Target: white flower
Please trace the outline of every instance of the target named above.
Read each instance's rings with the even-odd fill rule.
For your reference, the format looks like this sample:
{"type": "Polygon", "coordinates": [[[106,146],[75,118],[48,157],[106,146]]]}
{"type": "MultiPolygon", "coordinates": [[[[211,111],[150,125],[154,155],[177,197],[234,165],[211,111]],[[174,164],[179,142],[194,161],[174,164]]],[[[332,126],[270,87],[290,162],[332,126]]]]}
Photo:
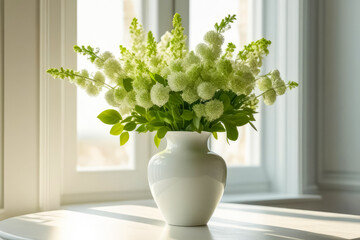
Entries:
{"type": "Polygon", "coordinates": [[[240,75],[236,75],[231,79],[230,84],[230,86],[231,90],[235,92],[238,95],[244,94],[247,95],[251,93],[253,91],[254,87],[255,78],[254,77],[250,72],[242,72],[238,74],[240,75]]]}
{"type": "Polygon", "coordinates": [[[160,75],[166,78],[167,77],[171,74],[171,72],[170,68],[166,67],[162,69],[161,70],[160,75]]]}
{"type": "Polygon", "coordinates": [[[161,40],[158,44],[158,48],[160,51],[164,51],[168,48],[170,43],[171,37],[172,36],[170,32],[166,31],[165,34],[162,35],[161,40]]]}
{"type": "Polygon", "coordinates": [[[286,85],[284,81],[280,79],[278,79],[273,82],[273,87],[277,95],[283,95],[286,91],[286,85]]]}
{"type": "Polygon", "coordinates": [[[221,34],[216,32],[217,31],[210,30],[212,31],[208,31],[204,36],[204,41],[208,43],[216,46],[220,46],[222,45],[224,41],[224,37],[221,34]]]}
{"type": "Polygon", "coordinates": [[[276,69],[274,69],[271,73],[271,75],[273,75],[275,79],[279,79],[280,77],[280,72],[276,69]]]}
{"type": "Polygon", "coordinates": [[[145,91],[141,91],[137,93],[136,94],[136,102],[138,105],[147,109],[154,105],[153,104],[151,100],[150,93],[148,91],[144,90],[145,91]]]}
{"type": "Polygon", "coordinates": [[[121,67],[120,63],[114,58],[110,58],[106,60],[103,67],[104,67],[104,72],[108,78],[114,81],[118,80],[117,79],[120,75],[122,70],[121,67]]]}
{"type": "Polygon", "coordinates": [[[93,84],[88,84],[86,87],[86,91],[88,95],[92,96],[96,96],[100,93],[101,89],[102,88],[93,84]]]}
{"type": "Polygon", "coordinates": [[[224,106],[222,102],[216,99],[210,101],[206,103],[205,104],[205,110],[206,118],[210,121],[212,121],[218,119],[222,115],[224,110],[224,106]]]}
{"type": "Polygon", "coordinates": [[[80,87],[84,89],[86,89],[86,88],[88,84],[88,80],[87,79],[85,79],[89,77],[89,73],[86,69],[82,69],[80,73],[81,77],[76,77],[75,79],[75,83],[80,87]]]}
{"type": "Polygon", "coordinates": [[[137,92],[146,90],[149,91],[151,86],[151,79],[148,77],[143,76],[136,78],[133,82],[133,87],[136,92],[137,90],[137,92]]]}
{"type": "Polygon", "coordinates": [[[198,54],[205,60],[206,60],[210,61],[214,59],[213,53],[214,54],[210,48],[205,44],[203,43],[201,43],[196,46],[196,50],[197,54],[198,54]]]}
{"type": "Polygon", "coordinates": [[[168,102],[170,89],[169,87],[166,87],[159,83],[156,83],[152,88],[150,93],[151,101],[156,105],[161,107],[162,106],[168,102]]]}
{"type": "Polygon", "coordinates": [[[216,67],[217,67],[217,71],[226,76],[230,74],[233,70],[232,63],[230,60],[223,58],[225,59],[220,59],[216,67]]]}
{"type": "Polygon", "coordinates": [[[190,51],[186,56],[184,59],[184,65],[189,66],[193,64],[197,64],[200,63],[200,58],[198,56],[197,57],[193,51],[190,51]]]}
{"type": "Polygon", "coordinates": [[[195,64],[191,65],[188,69],[187,67],[186,73],[192,81],[193,81],[199,78],[201,73],[202,68],[201,65],[202,64],[195,64]]]}
{"type": "Polygon", "coordinates": [[[93,79],[97,81],[94,84],[97,86],[103,86],[103,85],[105,82],[105,77],[103,73],[99,71],[97,71],[94,76],[93,78],[95,78],[93,79]]]}
{"type": "Polygon", "coordinates": [[[203,104],[197,104],[193,106],[193,111],[194,109],[195,114],[197,117],[201,117],[205,116],[206,112],[205,111],[205,105],[203,104]]]}
{"type": "Polygon", "coordinates": [[[199,84],[197,88],[197,92],[200,97],[205,100],[209,100],[210,99],[214,96],[216,89],[216,87],[212,84],[208,82],[203,82],[199,84]]]}
{"type": "Polygon", "coordinates": [[[124,101],[123,101],[126,105],[128,107],[132,109],[135,107],[136,103],[136,95],[135,91],[132,91],[128,92],[124,99],[124,101]]]}
{"type": "Polygon", "coordinates": [[[182,63],[182,59],[175,59],[177,60],[173,60],[170,64],[170,66],[169,66],[171,71],[174,72],[178,72],[183,71],[182,63]]]}
{"type": "Polygon", "coordinates": [[[119,106],[119,104],[115,99],[114,92],[115,90],[113,89],[111,89],[105,93],[105,99],[110,106],[117,107],[119,106]]]}
{"type": "Polygon", "coordinates": [[[272,88],[272,84],[271,80],[268,77],[264,76],[266,77],[262,77],[258,80],[257,85],[260,91],[266,91],[272,88]]]}
{"type": "Polygon", "coordinates": [[[168,83],[171,90],[176,91],[181,91],[185,89],[189,83],[189,79],[187,75],[185,73],[181,72],[172,72],[168,77],[168,83]]]}
{"type": "Polygon", "coordinates": [[[114,91],[114,99],[117,103],[121,103],[124,99],[125,98],[127,93],[125,89],[123,88],[119,88],[121,87],[117,88],[114,91]]]}
{"type": "Polygon", "coordinates": [[[186,88],[183,92],[182,95],[181,95],[184,101],[190,104],[198,100],[199,98],[199,96],[198,95],[195,87],[190,87],[186,88]]]}
{"type": "Polygon", "coordinates": [[[269,90],[266,92],[265,92],[263,96],[264,102],[267,105],[272,105],[276,100],[276,92],[272,89],[270,90],[269,90]]]}

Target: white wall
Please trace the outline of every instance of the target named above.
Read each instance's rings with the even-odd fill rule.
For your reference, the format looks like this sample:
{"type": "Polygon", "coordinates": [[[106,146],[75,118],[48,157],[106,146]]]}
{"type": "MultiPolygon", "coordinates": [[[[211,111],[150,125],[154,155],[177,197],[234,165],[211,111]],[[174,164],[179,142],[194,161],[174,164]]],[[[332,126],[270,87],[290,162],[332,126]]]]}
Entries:
{"type": "Polygon", "coordinates": [[[38,0],[5,0],[1,3],[4,8],[4,12],[0,15],[4,20],[0,35],[3,39],[4,49],[2,67],[1,66],[3,77],[3,99],[0,100],[4,108],[4,138],[0,140],[4,151],[2,178],[4,179],[3,200],[4,211],[0,211],[0,219],[4,218],[10,215],[20,214],[38,210],[38,153],[39,143],[38,139],[39,119],[38,112],[39,100],[39,83],[38,79],[39,73],[39,6],[38,0]]]}
{"type": "Polygon", "coordinates": [[[319,193],[322,197],[322,201],[314,201],[290,203],[272,204],[274,206],[337,212],[360,214],[360,91],[360,78],[359,74],[360,64],[360,30],[358,25],[360,21],[360,1],[356,0],[343,1],[339,0],[328,0],[314,1],[308,0],[305,5],[304,28],[304,79],[301,83],[305,93],[304,97],[303,132],[303,156],[307,178],[303,181],[305,193],[319,193]]]}
{"type": "Polygon", "coordinates": [[[320,3],[321,8],[319,14],[320,18],[320,25],[319,34],[321,34],[319,44],[321,48],[319,59],[319,91],[320,97],[318,106],[320,115],[319,128],[319,170],[318,179],[320,188],[324,195],[325,203],[330,209],[360,214],[360,105],[360,78],[359,74],[360,62],[360,32],[359,27],[360,17],[359,13],[360,7],[360,1],[354,0],[345,1],[335,0],[327,0],[320,3]]]}

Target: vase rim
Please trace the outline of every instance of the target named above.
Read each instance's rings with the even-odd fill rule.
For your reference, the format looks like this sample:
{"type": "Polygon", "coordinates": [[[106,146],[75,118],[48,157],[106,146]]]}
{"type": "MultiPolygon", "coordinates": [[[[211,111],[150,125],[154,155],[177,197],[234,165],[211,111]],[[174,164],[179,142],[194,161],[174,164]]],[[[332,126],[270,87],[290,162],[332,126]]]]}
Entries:
{"type": "Polygon", "coordinates": [[[211,134],[211,132],[203,131],[199,133],[195,131],[168,131],[166,135],[167,136],[210,136],[211,134]]]}
{"type": "Polygon", "coordinates": [[[207,133],[211,134],[211,132],[207,131],[201,131],[200,133],[195,131],[169,131],[166,133],[196,133],[200,134],[207,133]]]}

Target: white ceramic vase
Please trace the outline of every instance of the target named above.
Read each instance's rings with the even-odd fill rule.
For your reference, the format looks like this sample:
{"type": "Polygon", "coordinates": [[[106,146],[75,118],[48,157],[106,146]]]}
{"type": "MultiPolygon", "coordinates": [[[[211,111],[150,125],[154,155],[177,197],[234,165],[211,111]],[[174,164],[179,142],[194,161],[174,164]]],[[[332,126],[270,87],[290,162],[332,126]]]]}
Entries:
{"type": "Polygon", "coordinates": [[[208,140],[211,133],[205,132],[200,134],[196,132],[168,132],[166,136],[167,142],[167,148],[163,151],[153,156],[150,161],[148,167],[148,179],[152,195],[157,205],[168,224],[182,226],[193,226],[206,225],[213,213],[223,194],[226,182],[227,170],[225,162],[222,157],[209,150],[208,145],[208,140]]]}

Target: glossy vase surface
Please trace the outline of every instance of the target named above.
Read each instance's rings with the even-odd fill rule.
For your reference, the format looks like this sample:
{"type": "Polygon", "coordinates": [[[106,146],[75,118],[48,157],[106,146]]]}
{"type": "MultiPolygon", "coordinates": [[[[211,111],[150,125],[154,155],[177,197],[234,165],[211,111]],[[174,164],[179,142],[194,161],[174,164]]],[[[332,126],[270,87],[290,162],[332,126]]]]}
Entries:
{"type": "Polygon", "coordinates": [[[152,195],[157,205],[168,224],[182,226],[193,226],[206,225],[213,213],[223,194],[226,182],[227,171],[225,162],[222,157],[209,150],[208,145],[208,140],[211,134],[207,132],[200,133],[194,132],[168,132],[166,136],[167,142],[167,146],[165,150],[153,156],[150,161],[148,167],[148,179],[152,195]]]}

